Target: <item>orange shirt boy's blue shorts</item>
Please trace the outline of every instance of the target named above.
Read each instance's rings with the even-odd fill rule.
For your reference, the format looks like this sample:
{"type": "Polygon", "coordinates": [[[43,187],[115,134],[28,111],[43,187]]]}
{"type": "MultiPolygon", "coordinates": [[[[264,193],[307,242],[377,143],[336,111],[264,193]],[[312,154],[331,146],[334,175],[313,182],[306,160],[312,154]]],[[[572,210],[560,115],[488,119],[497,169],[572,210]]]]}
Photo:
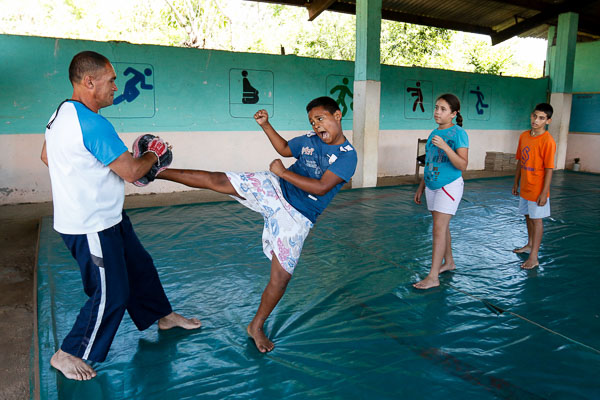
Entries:
{"type": "Polygon", "coordinates": [[[552,136],[547,131],[538,136],[531,136],[530,130],[523,132],[520,136],[516,156],[520,163],[521,167],[520,190],[520,197],[530,201],[536,201],[541,193],[543,188],[545,172],[545,168],[554,168],[554,161],[556,149],[556,144],[552,136]]]}

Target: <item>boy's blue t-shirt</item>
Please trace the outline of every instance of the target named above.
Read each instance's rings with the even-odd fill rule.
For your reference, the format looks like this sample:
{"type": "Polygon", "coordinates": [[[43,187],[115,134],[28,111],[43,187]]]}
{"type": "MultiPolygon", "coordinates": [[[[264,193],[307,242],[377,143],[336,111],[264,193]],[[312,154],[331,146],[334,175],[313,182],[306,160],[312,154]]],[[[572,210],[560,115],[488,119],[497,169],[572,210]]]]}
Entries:
{"type": "Polygon", "coordinates": [[[303,176],[315,179],[320,179],[327,169],[344,180],[322,196],[312,195],[280,178],[281,187],[284,198],[296,209],[314,223],[343,185],[351,179],[355,171],[357,163],[357,153],[347,139],[342,145],[326,145],[313,131],[305,135],[294,138],[288,142],[292,154],[297,160],[288,170],[303,176]]]}
{"type": "Polygon", "coordinates": [[[444,139],[445,142],[455,151],[459,148],[469,148],[469,143],[468,136],[465,130],[456,124],[451,127],[443,130],[435,129],[430,134],[426,144],[426,155],[424,173],[424,178],[426,186],[431,190],[437,190],[457,179],[462,176],[462,171],[453,166],[445,152],[432,144],[432,138],[437,135],[444,139]]]}

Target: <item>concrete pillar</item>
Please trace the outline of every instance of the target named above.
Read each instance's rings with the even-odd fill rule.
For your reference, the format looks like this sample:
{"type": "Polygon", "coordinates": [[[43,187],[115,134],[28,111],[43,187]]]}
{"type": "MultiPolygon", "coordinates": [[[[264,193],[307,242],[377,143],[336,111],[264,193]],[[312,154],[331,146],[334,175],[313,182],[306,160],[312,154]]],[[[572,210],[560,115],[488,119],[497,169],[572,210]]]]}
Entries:
{"type": "Polygon", "coordinates": [[[554,111],[552,122],[549,126],[548,130],[555,140],[557,145],[555,160],[555,169],[564,169],[566,157],[570,120],[571,113],[572,97],[572,93],[551,93],[550,103],[553,107],[554,111]]]}
{"type": "Polygon", "coordinates": [[[556,169],[564,169],[567,149],[572,99],[572,91],[574,64],[578,22],[578,14],[569,12],[559,15],[556,36],[556,44],[552,60],[551,59],[549,67],[551,82],[551,97],[550,101],[554,109],[554,113],[549,130],[557,144],[556,159],[556,169]]]}
{"type": "Polygon", "coordinates": [[[354,92],[353,143],[358,155],[358,163],[356,172],[353,178],[353,187],[375,187],[377,183],[379,121],[380,109],[380,100],[381,82],[369,80],[367,81],[354,81],[354,92]]]}
{"type": "Polygon", "coordinates": [[[544,76],[551,76],[551,64],[553,64],[555,43],[556,27],[554,26],[548,26],[547,44],[546,61],[544,67],[544,76]]]}
{"type": "Polygon", "coordinates": [[[377,180],[378,150],[381,81],[380,77],[380,43],[381,21],[381,8],[382,0],[358,0],[356,6],[356,47],[353,120],[353,144],[357,151],[358,161],[357,169],[353,179],[353,188],[376,186],[377,180]]]}

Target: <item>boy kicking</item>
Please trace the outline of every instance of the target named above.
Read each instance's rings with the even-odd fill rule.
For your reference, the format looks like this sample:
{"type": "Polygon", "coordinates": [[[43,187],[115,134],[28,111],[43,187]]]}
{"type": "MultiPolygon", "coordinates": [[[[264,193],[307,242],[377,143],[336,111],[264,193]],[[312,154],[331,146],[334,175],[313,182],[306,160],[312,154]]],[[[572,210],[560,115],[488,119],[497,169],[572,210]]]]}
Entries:
{"type": "Polygon", "coordinates": [[[242,204],[264,216],[263,241],[263,252],[271,261],[270,279],[262,295],[258,311],[246,329],[260,352],[270,352],[275,346],[266,336],[263,329],[264,323],[284,294],[300,255],[304,240],[318,217],[345,183],[353,176],[357,163],[356,151],[343,134],[341,122],[342,114],[337,103],[329,97],[320,97],[311,101],[306,108],[313,131],[305,135],[294,138],[288,142],[277,133],[268,121],[267,110],[260,110],[254,116],[278,154],[284,157],[294,157],[298,160],[287,170],[280,159],[273,160],[268,171],[250,173],[216,172],[197,170],[165,169],[157,178],[174,181],[191,187],[208,189],[230,195],[242,204]]]}
{"type": "Polygon", "coordinates": [[[551,104],[542,103],[537,105],[531,115],[531,130],[523,132],[520,136],[516,156],[518,161],[516,170],[515,179],[512,191],[513,195],[520,195],[519,212],[525,215],[529,240],[525,246],[512,250],[516,253],[530,253],[528,258],[520,267],[524,269],[533,269],[539,265],[538,253],[543,233],[543,218],[550,216],[550,209],[549,192],[553,171],[556,146],[554,139],[545,128],[551,121],[553,110],[551,104]]]}

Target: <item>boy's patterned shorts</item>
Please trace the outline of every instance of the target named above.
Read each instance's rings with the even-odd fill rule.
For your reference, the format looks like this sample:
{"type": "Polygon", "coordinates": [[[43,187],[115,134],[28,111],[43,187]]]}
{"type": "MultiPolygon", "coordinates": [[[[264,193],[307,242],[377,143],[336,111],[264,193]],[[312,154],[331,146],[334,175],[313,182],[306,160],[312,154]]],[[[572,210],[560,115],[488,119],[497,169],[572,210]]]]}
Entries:
{"type": "Polygon", "coordinates": [[[248,208],[264,216],[264,225],[262,241],[264,254],[271,260],[274,253],[282,266],[288,273],[292,274],[300,256],[303,244],[310,230],[313,226],[312,222],[293,207],[283,197],[278,177],[269,171],[245,173],[226,172],[226,174],[236,191],[243,199],[236,196],[231,196],[248,208]]]}

